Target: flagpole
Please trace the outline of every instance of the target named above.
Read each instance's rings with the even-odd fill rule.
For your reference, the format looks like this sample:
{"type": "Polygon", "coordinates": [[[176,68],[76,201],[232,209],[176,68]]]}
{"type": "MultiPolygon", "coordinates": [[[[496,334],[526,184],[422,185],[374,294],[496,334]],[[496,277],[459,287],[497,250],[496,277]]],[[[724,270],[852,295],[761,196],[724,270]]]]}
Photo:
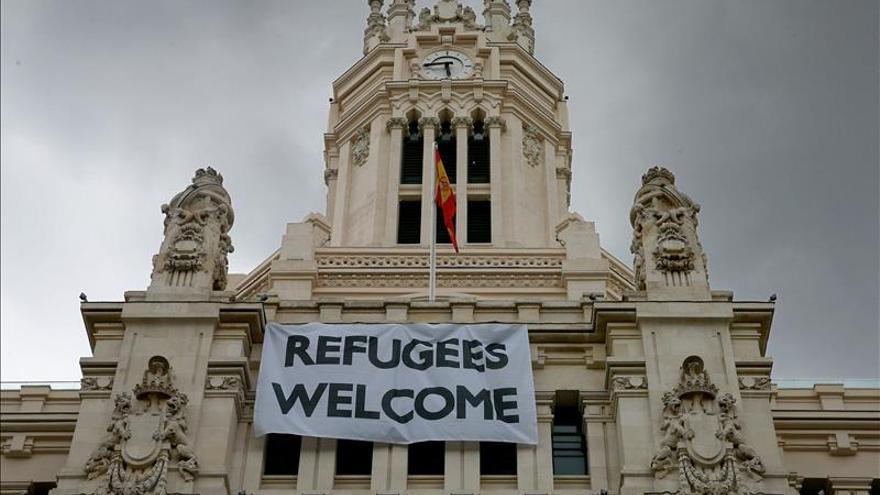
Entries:
{"type": "Polygon", "coordinates": [[[432,206],[430,210],[431,218],[431,235],[429,267],[429,302],[435,302],[436,282],[436,207],[436,177],[437,173],[436,154],[437,145],[435,141],[432,151],[433,155],[431,159],[433,164],[431,176],[430,180],[431,186],[430,190],[432,206]]]}

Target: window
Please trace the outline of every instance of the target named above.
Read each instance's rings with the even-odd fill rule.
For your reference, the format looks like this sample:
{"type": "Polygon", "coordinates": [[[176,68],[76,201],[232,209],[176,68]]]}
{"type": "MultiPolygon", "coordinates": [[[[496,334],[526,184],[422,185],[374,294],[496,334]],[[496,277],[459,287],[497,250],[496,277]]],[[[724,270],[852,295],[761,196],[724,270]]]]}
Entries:
{"type": "Polygon", "coordinates": [[[443,122],[440,128],[440,134],[437,139],[437,146],[447,175],[451,184],[456,184],[456,140],[454,136],[453,130],[449,122],[443,122]]]}
{"type": "Polygon", "coordinates": [[[830,480],[826,478],[806,478],[803,482],[799,493],[802,495],[833,495],[834,491],[830,480]]]}
{"type": "MultiPolygon", "coordinates": [[[[437,207],[438,208],[434,208],[436,213],[436,240],[437,244],[451,244],[451,239],[448,231],[444,222],[441,208],[437,207]]],[[[453,218],[453,226],[454,224],[454,216],[453,218]]]]}
{"type": "Polygon", "coordinates": [[[429,441],[410,444],[408,447],[408,475],[445,475],[445,442],[439,441],[429,441]]]}
{"type": "Polygon", "coordinates": [[[517,468],[516,455],[516,444],[512,443],[490,442],[480,442],[480,475],[516,475],[517,468]]]}
{"type": "Polygon", "coordinates": [[[48,495],[50,491],[56,487],[56,483],[52,482],[34,482],[29,485],[26,495],[48,495]]]}
{"type": "Polygon", "coordinates": [[[467,219],[468,217],[467,234],[467,239],[468,243],[491,243],[491,203],[487,200],[469,200],[468,204],[467,219]]]}
{"type": "Polygon", "coordinates": [[[298,471],[301,446],[301,437],[297,435],[285,434],[267,434],[264,453],[264,464],[263,475],[296,475],[298,471]]]}
{"type": "Polygon", "coordinates": [[[490,155],[489,140],[488,136],[485,132],[484,126],[481,121],[474,122],[474,131],[468,142],[468,182],[472,184],[482,184],[490,182],[490,155]]]}
{"type": "Polygon", "coordinates": [[[578,391],[561,391],[556,393],[556,403],[552,428],[553,471],[555,475],[587,475],[587,455],[586,444],[582,429],[582,418],[578,406],[578,391]]]}
{"type": "Polygon", "coordinates": [[[399,202],[398,229],[398,244],[418,244],[420,241],[421,204],[419,200],[403,200],[399,202]]]}
{"type": "Polygon", "coordinates": [[[401,170],[401,184],[422,184],[423,142],[417,122],[414,121],[409,124],[408,132],[403,136],[401,170]]]}
{"type": "Polygon", "coordinates": [[[869,491],[869,495],[880,495],[880,478],[874,478],[870,486],[869,491]]]}
{"type": "Polygon", "coordinates": [[[372,470],[372,461],[373,443],[365,441],[339,439],[337,442],[336,453],[336,475],[370,475],[372,470]]]}

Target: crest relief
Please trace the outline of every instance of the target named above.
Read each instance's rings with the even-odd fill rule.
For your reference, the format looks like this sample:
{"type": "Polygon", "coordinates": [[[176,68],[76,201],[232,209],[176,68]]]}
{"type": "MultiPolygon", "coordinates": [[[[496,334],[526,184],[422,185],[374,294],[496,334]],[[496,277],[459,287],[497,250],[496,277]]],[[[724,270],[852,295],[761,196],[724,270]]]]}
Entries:
{"type": "Polygon", "coordinates": [[[764,465],[754,449],[747,443],[742,431],[743,426],[737,415],[735,397],[728,392],[719,397],[719,390],[711,381],[702,359],[696,355],[685,359],[681,367],[679,382],[673,389],[663,394],[663,423],[660,428],[662,436],[659,447],[652,459],[650,466],[656,477],[663,478],[673,471],[678,470],[679,495],[716,495],[733,494],[742,495],[751,493],[745,480],[760,480],[765,471],[764,465]]]}
{"type": "Polygon", "coordinates": [[[165,495],[169,469],[175,461],[177,470],[184,481],[192,481],[199,472],[198,460],[187,436],[188,430],[186,418],[187,396],[173,386],[170,363],[162,356],[153,356],[149,361],[141,382],[132,389],[132,393],[122,392],[114,397],[114,409],[107,429],[108,433],[86,463],[84,469],[88,479],[100,479],[99,485],[94,493],[98,495],[165,495]]]}

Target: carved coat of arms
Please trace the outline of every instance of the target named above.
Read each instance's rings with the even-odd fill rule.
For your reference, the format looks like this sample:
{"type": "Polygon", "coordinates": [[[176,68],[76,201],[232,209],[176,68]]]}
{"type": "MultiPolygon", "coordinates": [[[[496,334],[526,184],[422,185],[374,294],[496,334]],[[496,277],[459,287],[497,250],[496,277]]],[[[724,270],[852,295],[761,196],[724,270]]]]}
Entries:
{"type": "Polygon", "coordinates": [[[658,477],[663,477],[674,469],[678,469],[679,479],[679,494],[684,495],[705,495],[748,494],[749,490],[740,480],[739,472],[745,472],[758,479],[766,470],[754,449],[746,443],[735,407],[736,400],[729,392],[718,398],[718,389],[710,380],[701,358],[691,355],[682,364],[680,382],[673,390],[663,395],[664,419],[661,428],[663,435],[660,445],[651,462],[651,468],[658,477]]]}
{"type": "Polygon", "coordinates": [[[184,480],[191,481],[198,472],[198,461],[188,439],[186,417],[187,396],[175,388],[171,382],[170,365],[164,357],[154,356],[150,360],[141,383],[133,387],[134,398],[127,392],[117,394],[107,436],[88,460],[84,468],[89,479],[102,479],[101,483],[96,491],[97,495],[166,495],[167,473],[172,461],[176,461],[177,468],[184,480]]]}

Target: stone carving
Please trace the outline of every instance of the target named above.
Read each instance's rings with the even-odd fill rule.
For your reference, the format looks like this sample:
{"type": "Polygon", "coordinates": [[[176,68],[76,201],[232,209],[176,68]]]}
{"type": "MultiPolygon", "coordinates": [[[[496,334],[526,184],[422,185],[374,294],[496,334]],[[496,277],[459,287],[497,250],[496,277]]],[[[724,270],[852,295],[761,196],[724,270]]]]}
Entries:
{"type": "Polygon", "coordinates": [[[763,463],[753,448],[747,444],[742,433],[742,425],[737,416],[735,405],[736,400],[729,392],[718,398],[718,389],[711,381],[701,358],[692,356],[685,359],[682,365],[679,383],[670,391],[663,394],[662,399],[664,407],[660,446],[651,461],[651,468],[657,477],[664,477],[670,470],[679,469],[679,495],[702,495],[745,494],[750,492],[739,472],[746,472],[759,479],[764,472],[763,463]]]}
{"type": "Polygon", "coordinates": [[[648,271],[655,270],[662,274],[667,285],[692,285],[690,274],[699,268],[705,275],[705,257],[696,235],[697,217],[700,206],[675,187],[673,174],[661,167],[652,167],[642,178],[642,185],[637,194],[629,216],[633,227],[633,237],[630,250],[634,256],[634,267],[636,287],[640,290],[645,290],[648,271]],[[697,268],[697,253],[700,253],[701,266],[697,268]],[[651,266],[647,266],[648,258],[647,253],[650,253],[651,266]]]}
{"type": "Polygon", "coordinates": [[[354,165],[359,167],[364,165],[369,157],[370,149],[370,137],[368,129],[359,129],[354,138],[351,147],[352,161],[354,165]]]}
{"type": "Polygon", "coordinates": [[[517,0],[516,4],[518,8],[518,12],[514,17],[510,32],[508,35],[508,40],[516,42],[531,54],[534,50],[534,44],[535,34],[532,25],[532,18],[529,12],[532,0],[517,0]]]}
{"type": "Polygon", "coordinates": [[[470,128],[473,126],[473,118],[466,116],[456,116],[451,119],[450,123],[453,128],[463,127],[470,128]]]}
{"type": "Polygon", "coordinates": [[[476,23],[476,14],[472,8],[468,6],[463,6],[456,0],[439,0],[434,7],[433,12],[427,7],[422,9],[419,13],[417,24],[412,30],[415,31],[426,31],[430,30],[432,24],[439,23],[444,23],[461,22],[467,30],[479,30],[483,28],[476,23]]]}
{"type": "MultiPolygon", "coordinates": [[[[409,123],[405,117],[390,117],[386,124],[386,129],[389,133],[393,129],[398,128],[402,129],[406,129],[409,123]]],[[[418,65],[416,62],[416,66],[418,69],[418,65]]]]}
{"type": "Polygon", "coordinates": [[[325,185],[329,186],[329,182],[332,180],[336,180],[338,176],[338,169],[325,169],[324,172],[324,179],[325,185]]]}
{"type": "Polygon", "coordinates": [[[566,205],[570,207],[571,201],[571,181],[572,173],[570,168],[566,167],[556,167],[556,175],[557,179],[565,180],[566,205]]]}
{"type": "Polygon", "coordinates": [[[234,250],[228,232],[234,221],[234,214],[229,196],[223,186],[223,177],[212,168],[197,170],[190,186],[162,206],[162,211],[165,215],[164,228],[165,238],[158,253],[153,259],[153,271],[150,289],[181,287],[203,289],[224,290],[226,286],[228,263],[227,255],[234,250]]]}
{"type": "Polygon", "coordinates": [[[424,132],[425,129],[429,127],[433,128],[435,131],[439,129],[440,125],[440,121],[438,117],[423,117],[418,120],[419,128],[420,132],[424,132]]]}
{"type": "Polygon", "coordinates": [[[237,391],[243,386],[240,378],[236,376],[211,376],[206,379],[206,390],[232,390],[237,391]]]}
{"type": "Polygon", "coordinates": [[[522,140],[523,154],[527,164],[534,168],[543,166],[544,158],[543,142],[538,132],[537,128],[529,124],[523,124],[523,136],[522,140]]]}
{"type": "Polygon", "coordinates": [[[380,43],[387,42],[391,39],[387,31],[386,17],[381,14],[382,0],[369,0],[371,12],[368,16],[367,21],[367,26],[364,32],[364,53],[366,53],[380,43]]]}
{"type": "Polygon", "coordinates": [[[730,443],[733,447],[733,455],[737,461],[739,461],[742,467],[755,474],[760,475],[764,474],[765,468],[760,457],[757,454],[754,448],[748,445],[742,432],[742,424],[738,417],[736,410],[736,400],[730,393],[726,393],[718,400],[718,404],[720,411],[720,419],[721,427],[716,434],[719,439],[730,443]]]}
{"type": "MultiPolygon", "coordinates": [[[[445,255],[437,255],[437,266],[441,268],[454,267],[497,268],[559,268],[563,265],[564,256],[515,255],[464,255],[460,254],[451,256],[445,255]]],[[[425,256],[419,255],[404,255],[352,255],[336,256],[320,255],[316,257],[316,262],[319,268],[323,269],[332,268],[372,268],[376,269],[397,268],[427,268],[429,263],[425,256]]]]}
{"type": "Polygon", "coordinates": [[[431,23],[433,22],[433,16],[429,8],[426,7],[420,10],[416,27],[413,29],[416,31],[425,31],[430,30],[431,23]]]}
{"type": "Polygon", "coordinates": [[[489,116],[484,119],[484,123],[485,127],[489,128],[496,127],[501,127],[502,131],[506,129],[506,122],[503,117],[497,116],[489,116]]]}
{"type": "MultiPolygon", "coordinates": [[[[512,288],[516,287],[535,288],[559,288],[564,286],[561,276],[557,274],[545,274],[526,273],[522,274],[438,274],[437,286],[445,288],[512,288]]],[[[425,288],[428,282],[428,275],[415,273],[403,273],[391,274],[383,273],[319,273],[317,287],[338,288],[425,288]]]]}
{"type": "Polygon", "coordinates": [[[83,377],[81,380],[81,391],[107,391],[112,389],[113,381],[113,377],[106,376],[104,377],[83,377]]]}
{"type": "Polygon", "coordinates": [[[198,474],[199,464],[187,435],[186,407],[188,402],[187,396],[175,388],[172,382],[171,367],[163,356],[155,356],[150,359],[141,383],[133,388],[134,398],[127,392],[117,393],[110,423],[107,429],[108,434],[91,456],[84,466],[88,479],[104,478],[95,493],[99,495],[166,495],[167,473],[172,460],[176,460],[178,472],[185,481],[191,481],[198,474]]]}
{"type": "Polygon", "coordinates": [[[615,376],[612,380],[611,384],[614,391],[625,390],[647,390],[647,379],[643,376],[615,376]]]}
{"type": "Polygon", "coordinates": [[[738,382],[740,390],[771,390],[771,381],[769,377],[759,377],[743,376],[738,378],[738,382]]]}

